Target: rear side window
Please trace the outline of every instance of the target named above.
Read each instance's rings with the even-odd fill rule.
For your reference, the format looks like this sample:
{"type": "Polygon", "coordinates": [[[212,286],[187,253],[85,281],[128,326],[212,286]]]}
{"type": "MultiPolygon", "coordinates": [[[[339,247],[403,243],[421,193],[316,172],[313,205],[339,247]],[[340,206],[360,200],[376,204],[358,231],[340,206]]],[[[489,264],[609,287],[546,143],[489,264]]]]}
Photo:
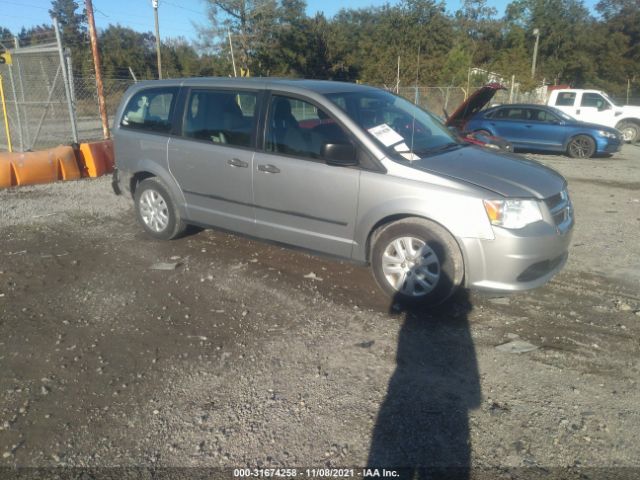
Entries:
{"type": "Polygon", "coordinates": [[[171,116],[177,95],[177,87],[169,87],[167,88],[161,88],[144,90],[134,95],[126,106],[121,123],[122,127],[161,133],[168,133],[171,128],[171,116]]]}
{"type": "Polygon", "coordinates": [[[502,108],[495,113],[492,118],[498,119],[519,120],[524,120],[528,119],[529,115],[527,110],[523,108],[502,108]]]}
{"type": "Polygon", "coordinates": [[[574,92],[560,92],[557,97],[555,105],[558,106],[573,106],[575,101],[576,93],[574,92]]]}
{"type": "Polygon", "coordinates": [[[188,100],[183,129],[183,136],[217,144],[233,146],[251,147],[256,115],[257,94],[252,92],[203,89],[201,90],[192,90],[188,100]]]}
{"type": "Polygon", "coordinates": [[[556,122],[558,120],[556,116],[549,112],[545,110],[534,109],[530,109],[530,120],[535,121],[550,123],[556,122]]]}

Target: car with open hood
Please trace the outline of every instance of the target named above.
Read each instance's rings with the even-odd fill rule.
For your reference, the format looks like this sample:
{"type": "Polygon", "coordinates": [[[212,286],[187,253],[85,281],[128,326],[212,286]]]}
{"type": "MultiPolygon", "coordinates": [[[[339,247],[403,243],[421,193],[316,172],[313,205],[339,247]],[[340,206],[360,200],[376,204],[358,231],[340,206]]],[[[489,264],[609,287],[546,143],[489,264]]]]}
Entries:
{"type": "Polygon", "coordinates": [[[513,145],[503,138],[492,135],[487,132],[477,131],[467,131],[465,127],[470,118],[476,114],[489,103],[497,91],[506,89],[500,83],[494,82],[486,85],[478,89],[474,92],[460,104],[456,110],[450,115],[445,111],[445,125],[458,134],[462,140],[472,144],[482,146],[487,148],[509,152],[513,152],[513,145]]]}
{"type": "Polygon", "coordinates": [[[618,130],[606,126],[582,122],[554,107],[534,104],[508,104],[495,106],[487,109],[482,109],[491,99],[497,90],[491,86],[487,86],[477,91],[482,93],[459,125],[467,135],[476,134],[501,137],[511,143],[515,149],[530,151],[538,151],[561,152],[575,158],[589,158],[596,155],[604,155],[616,153],[622,148],[623,136],[618,130]]]}
{"type": "MultiPolygon", "coordinates": [[[[140,82],[128,89],[115,116],[114,134],[116,165],[113,182],[115,192],[131,194],[139,223],[151,238],[176,239],[189,224],[217,228],[369,264],[380,288],[395,301],[441,303],[460,286],[497,291],[515,291],[539,287],[560,271],[566,261],[575,218],[564,177],[539,163],[506,154],[494,152],[459,141],[435,116],[400,97],[377,88],[340,82],[262,78],[244,79],[196,78],[140,82]]],[[[251,244],[238,242],[239,251],[251,244]]]]}

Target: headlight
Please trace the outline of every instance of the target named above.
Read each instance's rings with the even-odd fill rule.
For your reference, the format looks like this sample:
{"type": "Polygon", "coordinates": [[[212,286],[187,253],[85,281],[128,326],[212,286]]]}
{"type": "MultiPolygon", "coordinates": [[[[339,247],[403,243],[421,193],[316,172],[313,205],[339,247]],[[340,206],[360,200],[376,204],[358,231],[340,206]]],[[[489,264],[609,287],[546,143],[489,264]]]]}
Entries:
{"type": "Polygon", "coordinates": [[[537,221],[542,220],[542,215],[537,201],[533,200],[511,199],[506,200],[484,200],[484,206],[491,223],[494,225],[510,229],[519,229],[537,221]]]}
{"type": "Polygon", "coordinates": [[[614,139],[618,137],[617,136],[615,133],[608,132],[603,130],[601,130],[597,133],[601,136],[606,138],[610,138],[614,139]]]}

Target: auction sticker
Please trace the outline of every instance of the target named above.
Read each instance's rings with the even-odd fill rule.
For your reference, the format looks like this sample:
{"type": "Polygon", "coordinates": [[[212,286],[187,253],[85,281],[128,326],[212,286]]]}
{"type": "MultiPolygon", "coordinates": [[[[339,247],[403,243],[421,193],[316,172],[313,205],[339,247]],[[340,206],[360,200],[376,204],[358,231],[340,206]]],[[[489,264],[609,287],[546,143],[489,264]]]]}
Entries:
{"type": "Polygon", "coordinates": [[[395,131],[388,125],[388,124],[384,123],[375,127],[368,129],[368,131],[382,143],[387,147],[403,141],[405,139],[395,131]]]}

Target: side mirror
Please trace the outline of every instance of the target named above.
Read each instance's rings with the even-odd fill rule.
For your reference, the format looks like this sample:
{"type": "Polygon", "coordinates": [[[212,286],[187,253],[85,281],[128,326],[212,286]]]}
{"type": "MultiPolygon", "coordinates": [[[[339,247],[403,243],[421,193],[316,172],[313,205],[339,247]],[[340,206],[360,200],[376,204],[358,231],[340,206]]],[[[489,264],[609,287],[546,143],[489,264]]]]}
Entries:
{"type": "Polygon", "coordinates": [[[611,108],[609,104],[605,103],[604,103],[598,107],[598,111],[603,111],[607,110],[611,108]]]}
{"type": "Polygon", "coordinates": [[[323,157],[327,164],[337,166],[356,166],[358,163],[356,152],[356,148],[350,144],[324,144],[321,150],[322,159],[323,157]]]}

